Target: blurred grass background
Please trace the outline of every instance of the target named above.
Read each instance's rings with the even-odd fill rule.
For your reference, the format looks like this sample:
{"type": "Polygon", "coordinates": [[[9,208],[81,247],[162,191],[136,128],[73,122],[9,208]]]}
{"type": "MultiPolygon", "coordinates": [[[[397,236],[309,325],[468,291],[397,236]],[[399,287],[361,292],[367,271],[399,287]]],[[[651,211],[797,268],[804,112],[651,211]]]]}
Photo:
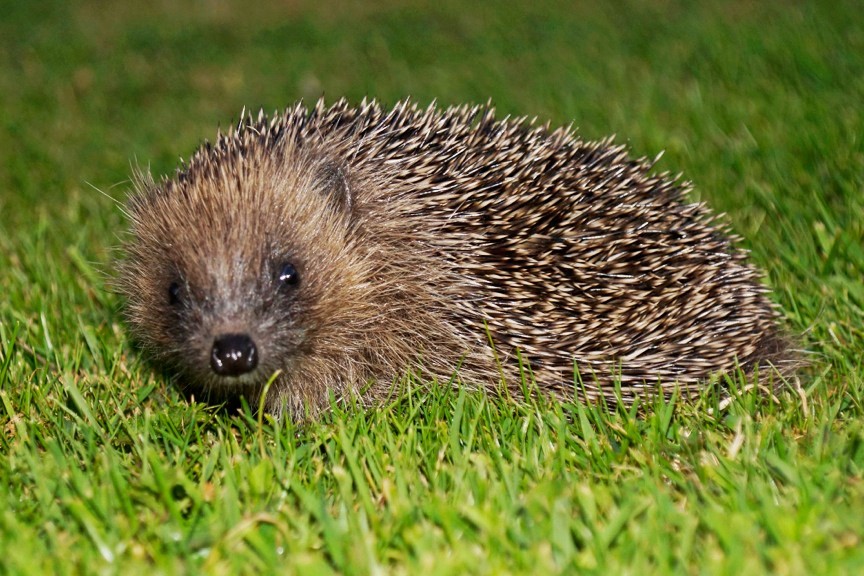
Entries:
{"type": "Polygon", "coordinates": [[[861,401],[864,345],[864,118],[864,35],[859,2],[732,1],[500,2],[243,2],[232,0],[130,3],[1,0],[0,7],[0,421],[5,433],[0,443],[0,556],[9,572],[163,570],[409,572],[592,571],[843,572],[859,566],[864,509],[861,401]],[[389,104],[405,97],[445,105],[492,100],[501,115],[535,116],[554,125],[573,124],[587,139],[615,134],[639,156],[666,152],[659,166],[695,181],[696,195],[724,213],[765,274],[793,332],[800,333],[813,361],[803,380],[808,401],[751,399],[720,416],[682,406],[670,421],[662,409],[643,418],[573,407],[501,405],[478,396],[439,393],[371,414],[347,414],[301,430],[220,414],[186,403],[162,377],[137,361],[104,278],[125,223],[112,198],[123,199],[132,162],[162,175],[246,109],[271,111],[324,95],[325,99],[375,97],[389,104]]]}

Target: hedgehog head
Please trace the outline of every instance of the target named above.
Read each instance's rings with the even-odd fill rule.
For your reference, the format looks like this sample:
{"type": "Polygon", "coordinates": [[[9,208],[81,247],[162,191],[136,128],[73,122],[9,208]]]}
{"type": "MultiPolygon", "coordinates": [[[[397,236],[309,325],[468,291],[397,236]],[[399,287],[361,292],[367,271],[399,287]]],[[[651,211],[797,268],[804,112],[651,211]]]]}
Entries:
{"type": "Polygon", "coordinates": [[[138,341],[157,358],[178,370],[183,381],[225,397],[244,389],[258,390],[276,371],[300,370],[305,356],[313,354],[318,342],[338,342],[348,320],[340,316],[338,303],[354,300],[357,295],[344,293],[365,284],[360,279],[370,272],[352,245],[350,188],[343,168],[309,147],[282,133],[283,129],[260,118],[256,125],[242,125],[228,135],[220,136],[215,145],[205,145],[170,179],[157,183],[147,174],[136,175],[136,192],[126,206],[132,225],[118,284],[128,300],[127,318],[138,341]]]}

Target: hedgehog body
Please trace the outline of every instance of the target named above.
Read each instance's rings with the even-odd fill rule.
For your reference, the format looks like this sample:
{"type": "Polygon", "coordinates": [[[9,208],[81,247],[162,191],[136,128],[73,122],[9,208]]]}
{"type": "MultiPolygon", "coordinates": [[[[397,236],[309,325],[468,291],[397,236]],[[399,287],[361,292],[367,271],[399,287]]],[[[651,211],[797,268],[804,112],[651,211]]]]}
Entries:
{"type": "Polygon", "coordinates": [[[499,386],[502,380],[515,388],[528,370],[541,389],[563,396],[612,397],[618,379],[624,401],[659,390],[697,391],[712,375],[741,367],[747,373],[770,366],[784,374],[793,363],[774,308],[754,269],[704,205],[686,202],[687,184],[651,172],[650,162],[630,158],[621,146],[580,140],[568,129],[551,130],[524,120],[497,120],[488,107],[420,108],[404,102],[386,110],[373,101],[353,107],[343,100],[331,106],[295,107],[273,117],[244,118],[232,131],[205,145],[171,178],[158,182],[139,174],[128,207],[132,228],[118,282],[127,299],[128,324],[143,347],[177,373],[181,381],[218,398],[244,394],[255,400],[270,377],[279,370],[266,398],[267,408],[297,416],[329,406],[329,397],[357,393],[370,400],[380,397],[407,368],[448,382],[456,369],[465,385],[499,386]],[[577,368],[583,385],[575,386],[577,368]]]}

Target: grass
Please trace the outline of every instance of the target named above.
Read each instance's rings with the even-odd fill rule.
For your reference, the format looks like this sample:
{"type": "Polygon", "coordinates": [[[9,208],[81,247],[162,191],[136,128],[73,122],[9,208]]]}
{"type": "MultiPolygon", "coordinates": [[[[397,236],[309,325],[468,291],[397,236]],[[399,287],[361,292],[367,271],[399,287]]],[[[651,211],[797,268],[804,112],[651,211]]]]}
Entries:
{"type": "Polygon", "coordinates": [[[0,34],[0,573],[478,573],[856,573],[864,569],[864,283],[864,116],[864,31],[856,2],[625,2],[570,7],[545,1],[526,6],[443,1],[429,5],[389,2],[348,7],[332,2],[249,5],[231,0],[180,5],[160,1],[147,8],[93,2],[1,2],[0,34]],[[122,328],[118,299],[105,287],[112,253],[124,224],[116,205],[97,190],[122,199],[132,159],[162,174],[247,107],[272,110],[323,93],[329,98],[375,96],[389,103],[408,95],[421,102],[494,101],[502,114],[530,114],[561,124],[574,122],[587,138],[616,133],[639,154],[666,152],[660,168],[684,173],[745,239],[793,330],[812,353],[803,393],[767,398],[751,391],[725,407],[710,392],[697,404],[659,402],[640,411],[605,411],[575,402],[517,401],[438,388],[430,391],[409,378],[406,392],[376,411],[342,407],[318,423],[300,427],[190,403],[160,374],[140,360],[122,328]]]}

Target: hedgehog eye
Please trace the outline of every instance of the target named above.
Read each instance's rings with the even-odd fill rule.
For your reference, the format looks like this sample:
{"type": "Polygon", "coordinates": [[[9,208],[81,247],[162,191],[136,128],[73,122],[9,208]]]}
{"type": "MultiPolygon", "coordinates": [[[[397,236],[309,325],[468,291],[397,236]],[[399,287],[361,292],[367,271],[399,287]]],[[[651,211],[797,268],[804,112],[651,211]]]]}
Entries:
{"type": "Polygon", "coordinates": [[[284,263],[280,268],[277,277],[277,281],[280,287],[283,286],[295,286],[298,284],[300,279],[299,274],[295,266],[290,263],[284,263]]]}
{"type": "Polygon", "coordinates": [[[181,300],[181,285],[177,282],[172,282],[168,288],[168,296],[170,305],[175,306],[179,304],[181,300]]]}

